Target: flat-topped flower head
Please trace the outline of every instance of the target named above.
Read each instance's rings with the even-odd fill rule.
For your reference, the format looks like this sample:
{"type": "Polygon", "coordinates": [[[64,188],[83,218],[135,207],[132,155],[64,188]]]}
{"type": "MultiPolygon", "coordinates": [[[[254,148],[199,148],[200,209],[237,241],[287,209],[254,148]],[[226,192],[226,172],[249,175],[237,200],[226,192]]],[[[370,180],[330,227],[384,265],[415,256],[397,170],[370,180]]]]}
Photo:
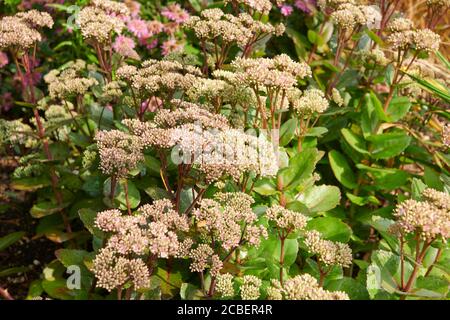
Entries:
{"type": "Polygon", "coordinates": [[[342,291],[328,291],[321,288],[315,278],[308,274],[301,275],[298,275],[293,278],[285,280],[282,286],[278,280],[272,280],[271,286],[267,289],[268,299],[271,300],[349,300],[348,295],[342,291]]]}
{"type": "Polygon", "coordinates": [[[88,76],[88,66],[85,61],[78,59],[79,60],[68,62],[62,70],[56,69],[51,71],[43,77],[47,84],[50,96],[55,99],[62,99],[77,95],[82,96],[93,86],[97,85],[98,81],[94,78],[88,76]]]}
{"type": "Polygon", "coordinates": [[[262,280],[257,277],[252,275],[246,275],[241,279],[243,279],[243,283],[240,288],[240,294],[242,299],[245,300],[257,300],[260,296],[260,288],[262,284],[262,280]]]}
{"type": "Polygon", "coordinates": [[[117,255],[113,249],[107,247],[100,250],[93,261],[93,265],[92,270],[97,279],[96,287],[104,288],[110,291],[124,285],[128,282],[132,284],[135,290],[137,290],[150,287],[150,274],[148,268],[143,260],[138,258],[134,258],[130,259],[117,255]]]}
{"type": "Polygon", "coordinates": [[[335,242],[328,240],[322,239],[320,233],[316,231],[309,231],[305,233],[305,238],[304,242],[308,249],[308,251],[316,255],[319,260],[327,265],[337,265],[345,267],[349,267],[352,263],[352,250],[347,244],[339,242],[335,242]]]}
{"type": "Polygon", "coordinates": [[[20,12],[13,16],[6,16],[0,19],[0,50],[18,49],[25,50],[30,48],[42,39],[41,35],[36,29],[43,27],[52,28],[53,24],[53,18],[47,13],[34,10],[24,12],[20,12]]]}
{"type": "Polygon", "coordinates": [[[109,131],[99,131],[95,137],[99,151],[100,159],[101,160],[100,167],[105,174],[110,175],[114,175],[117,177],[125,177],[129,172],[137,167],[137,165],[143,158],[142,150],[143,146],[138,137],[126,133],[118,130],[111,130],[109,131]]]}
{"type": "Polygon", "coordinates": [[[425,201],[409,200],[404,201],[398,204],[394,212],[394,215],[397,219],[396,225],[398,230],[404,233],[410,233],[417,232],[426,239],[432,240],[440,236],[445,239],[449,237],[450,233],[450,208],[449,210],[450,197],[447,193],[441,192],[427,187],[423,192],[422,196],[425,201]]]}
{"type": "Polygon", "coordinates": [[[123,3],[107,0],[92,0],[91,5],[83,8],[78,15],[76,21],[80,28],[84,38],[90,40],[94,40],[100,43],[106,43],[111,40],[114,34],[120,34],[125,27],[123,16],[128,16],[130,13],[126,5],[123,3]]]}
{"type": "Polygon", "coordinates": [[[308,115],[316,113],[322,113],[328,109],[329,105],[329,101],[325,98],[325,94],[321,90],[312,88],[307,90],[302,93],[298,91],[293,91],[291,96],[289,98],[291,101],[294,110],[300,115],[308,115]]]}
{"type": "Polygon", "coordinates": [[[274,222],[277,228],[285,230],[288,232],[293,232],[296,230],[300,230],[305,228],[307,223],[307,217],[301,214],[301,213],[290,210],[283,207],[279,205],[275,204],[266,210],[266,215],[269,220],[274,222]]]}

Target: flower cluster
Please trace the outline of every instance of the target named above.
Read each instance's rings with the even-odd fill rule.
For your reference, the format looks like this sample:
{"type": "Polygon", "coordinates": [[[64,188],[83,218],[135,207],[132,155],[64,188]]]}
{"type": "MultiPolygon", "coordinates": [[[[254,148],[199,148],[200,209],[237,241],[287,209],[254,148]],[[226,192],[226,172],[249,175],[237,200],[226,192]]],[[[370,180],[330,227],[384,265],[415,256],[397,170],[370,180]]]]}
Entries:
{"type": "Polygon", "coordinates": [[[220,71],[215,72],[216,77],[221,77],[230,82],[236,85],[247,86],[252,88],[259,87],[266,87],[268,88],[273,87],[287,90],[296,85],[298,80],[311,76],[311,69],[306,63],[293,61],[287,54],[282,54],[271,58],[238,58],[233,61],[231,65],[233,73],[229,73],[220,71]]]}
{"type": "MultiPolygon", "coordinates": [[[[225,4],[232,3],[236,5],[242,5],[247,8],[253,10],[262,14],[268,14],[272,8],[272,4],[270,0],[225,0],[224,2],[225,4]]],[[[277,1],[280,2],[282,1],[277,1]]]]}
{"type": "Polygon", "coordinates": [[[317,231],[309,231],[305,233],[305,238],[304,242],[309,252],[310,252],[317,256],[318,260],[327,265],[336,265],[345,267],[349,267],[352,263],[352,253],[351,249],[347,244],[339,242],[335,242],[327,240],[321,238],[321,234],[317,231]]]}
{"type": "Polygon", "coordinates": [[[271,221],[273,221],[277,228],[282,229],[288,232],[292,232],[296,230],[300,230],[305,228],[307,223],[307,217],[299,213],[285,208],[276,204],[271,207],[267,209],[266,214],[267,218],[271,221]]]}
{"type": "Polygon", "coordinates": [[[349,300],[348,296],[345,292],[339,291],[328,291],[321,288],[315,278],[308,274],[303,274],[287,280],[282,284],[277,280],[272,280],[272,285],[267,290],[268,300],[344,300],[349,300]]]}
{"type": "Polygon", "coordinates": [[[27,148],[32,148],[37,146],[38,142],[37,138],[33,134],[34,130],[27,124],[26,124],[20,119],[8,121],[0,118],[0,145],[4,145],[9,144],[13,145],[18,144],[25,146],[27,148]]]}
{"type": "Polygon", "coordinates": [[[449,237],[450,233],[450,197],[447,193],[428,188],[424,190],[422,195],[425,201],[407,200],[398,204],[394,212],[394,216],[398,219],[392,230],[395,228],[399,230],[403,233],[419,232],[424,238],[431,240],[441,235],[445,239],[449,237]]]}
{"type": "Polygon", "coordinates": [[[193,215],[195,218],[199,232],[219,243],[224,250],[228,251],[237,247],[242,244],[247,243],[253,246],[258,246],[262,237],[267,237],[267,232],[264,226],[256,224],[257,217],[250,206],[254,201],[250,196],[244,193],[219,193],[215,195],[215,200],[209,199],[203,199],[200,203],[199,208],[193,211],[193,215]]]}
{"type": "Polygon", "coordinates": [[[184,65],[177,61],[161,60],[163,61],[152,60],[148,60],[143,62],[140,68],[128,65],[123,66],[117,70],[117,77],[121,80],[126,81],[135,92],[140,96],[144,98],[148,98],[152,96],[166,97],[170,100],[173,95],[176,91],[185,91],[192,87],[201,75],[201,71],[196,67],[189,65],[184,65]]]}
{"type": "Polygon", "coordinates": [[[150,276],[148,268],[142,259],[132,258],[131,259],[124,257],[118,255],[113,249],[107,247],[100,250],[100,251],[96,256],[93,262],[93,266],[92,270],[97,279],[97,287],[105,288],[109,291],[123,286],[128,282],[130,282],[136,290],[149,287],[150,283],[150,276]]]}
{"type": "Polygon", "coordinates": [[[120,34],[125,27],[125,24],[122,17],[129,15],[129,10],[125,4],[108,0],[92,0],[91,5],[83,8],[79,13],[76,21],[80,28],[84,38],[90,40],[94,40],[99,43],[106,43],[111,40],[112,34],[120,34]]]}
{"type": "Polygon", "coordinates": [[[252,275],[246,275],[242,277],[243,282],[240,288],[240,294],[242,299],[245,300],[257,300],[260,296],[260,288],[262,284],[262,280],[257,277],[252,275]]]}
{"type": "Polygon", "coordinates": [[[129,280],[136,289],[147,287],[149,283],[150,272],[143,259],[148,252],[153,256],[162,258],[187,256],[192,243],[190,238],[180,239],[179,234],[189,231],[189,223],[186,216],[181,216],[174,210],[170,200],[159,200],[150,205],[145,205],[139,208],[136,215],[123,216],[119,210],[113,209],[98,213],[95,223],[99,229],[111,235],[108,240],[106,245],[95,258],[93,264],[93,271],[98,280],[97,286],[110,290],[122,286],[129,280]]]}
{"type": "Polygon", "coordinates": [[[136,45],[133,39],[129,37],[121,35],[120,35],[118,36],[117,36],[112,46],[112,49],[116,52],[122,56],[126,58],[132,58],[130,59],[140,60],[140,56],[139,55],[134,49],[136,45]]]}
{"type": "Polygon", "coordinates": [[[388,29],[391,33],[388,37],[387,41],[389,42],[394,50],[407,50],[410,48],[420,51],[429,52],[439,49],[440,42],[441,40],[439,35],[428,29],[414,29],[413,23],[408,19],[399,17],[389,22],[388,29]]]}
{"type": "Polygon", "coordinates": [[[291,91],[289,95],[289,99],[291,102],[294,110],[301,116],[314,114],[315,113],[322,113],[328,109],[329,105],[329,101],[325,98],[325,94],[321,90],[313,88],[305,91],[303,93],[298,90],[291,91]]]}
{"type": "Polygon", "coordinates": [[[203,41],[213,41],[220,38],[223,45],[236,44],[241,47],[245,47],[259,38],[263,36],[272,34],[276,35],[280,35],[284,33],[285,29],[282,24],[276,26],[258,21],[254,20],[250,14],[242,13],[237,16],[226,14],[220,9],[214,8],[201,11],[201,17],[193,16],[184,24],[186,28],[192,29],[197,37],[203,41]]]}
{"type": "Polygon", "coordinates": [[[42,27],[52,28],[53,24],[53,18],[47,13],[34,10],[24,12],[20,12],[13,16],[7,16],[0,19],[0,50],[25,50],[31,47],[42,39],[40,34],[35,28],[42,27]]]}
{"type": "Polygon", "coordinates": [[[62,70],[54,69],[44,76],[44,80],[48,85],[50,97],[54,99],[63,99],[75,95],[82,96],[93,86],[98,84],[98,81],[92,77],[85,76],[86,70],[90,66],[87,66],[86,62],[82,60],[70,61],[62,70]]]}
{"type": "Polygon", "coordinates": [[[233,282],[234,276],[229,273],[224,273],[226,274],[221,274],[217,275],[216,280],[216,291],[220,296],[225,297],[233,297],[235,294],[234,285],[233,287],[233,282]]]}
{"type": "Polygon", "coordinates": [[[193,249],[189,252],[189,256],[192,260],[190,267],[191,272],[198,272],[203,273],[206,269],[210,269],[210,274],[214,277],[218,275],[223,266],[223,264],[220,258],[209,245],[205,244],[199,244],[197,248],[193,249]]]}
{"type": "Polygon", "coordinates": [[[119,178],[124,177],[132,170],[136,168],[137,165],[143,158],[142,150],[143,146],[141,142],[137,136],[131,135],[118,130],[112,130],[108,131],[99,131],[95,137],[99,151],[100,159],[101,161],[100,166],[103,172],[108,175],[113,175],[119,178]]]}
{"type": "Polygon", "coordinates": [[[193,164],[198,170],[204,174],[206,182],[213,182],[225,176],[231,176],[236,182],[245,172],[253,172],[261,176],[274,176],[278,170],[278,165],[273,145],[262,135],[256,137],[236,129],[230,129],[224,116],[211,113],[194,104],[176,100],[172,103],[178,107],[173,111],[162,109],[157,112],[153,122],[146,123],[135,120],[125,120],[124,122],[146,147],[168,148],[177,147],[176,152],[172,154],[175,163],[193,164]]]}

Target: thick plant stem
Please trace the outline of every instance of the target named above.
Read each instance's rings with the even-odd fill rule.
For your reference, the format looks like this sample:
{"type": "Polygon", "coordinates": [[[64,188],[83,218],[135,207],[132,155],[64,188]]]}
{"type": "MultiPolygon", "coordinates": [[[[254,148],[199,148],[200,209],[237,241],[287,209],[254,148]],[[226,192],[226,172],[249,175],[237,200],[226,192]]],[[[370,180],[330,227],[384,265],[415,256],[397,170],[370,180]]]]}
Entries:
{"type": "MultiPolygon", "coordinates": [[[[34,92],[33,84],[27,85],[28,81],[26,80],[22,71],[18,60],[14,52],[12,55],[21,81],[24,93],[29,90],[30,96],[30,103],[34,105],[33,112],[35,118],[38,131],[38,135],[43,145],[43,149],[47,160],[52,161],[53,157],[50,150],[48,141],[45,135],[45,128],[44,128],[38,111],[35,106],[36,102],[36,98],[34,92]]],[[[51,183],[52,189],[59,207],[63,204],[63,199],[62,195],[58,189],[59,180],[53,165],[50,165],[50,173],[51,183]]],[[[61,209],[61,216],[63,220],[64,227],[69,234],[72,232],[69,220],[63,209],[61,209]]],[[[29,61],[29,57],[25,55],[27,63],[24,63],[24,65],[29,67],[25,70],[28,76],[30,77],[32,73],[30,69],[31,66],[29,61]]]]}
{"type": "Polygon", "coordinates": [[[280,281],[281,285],[283,285],[283,281],[284,263],[285,254],[284,250],[285,242],[285,238],[283,235],[280,239],[281,243],[280,260],[279,259],[280,265],[280,281]]]}
{"type": "Polygon", "coordinates": [[[128,181],[126,180],[125,179],[124,188],[124,189],[126,201],[128,215],[129,215],[133,214],[131,212],[131,207],[129,199],[128,185],[128,181]]]}

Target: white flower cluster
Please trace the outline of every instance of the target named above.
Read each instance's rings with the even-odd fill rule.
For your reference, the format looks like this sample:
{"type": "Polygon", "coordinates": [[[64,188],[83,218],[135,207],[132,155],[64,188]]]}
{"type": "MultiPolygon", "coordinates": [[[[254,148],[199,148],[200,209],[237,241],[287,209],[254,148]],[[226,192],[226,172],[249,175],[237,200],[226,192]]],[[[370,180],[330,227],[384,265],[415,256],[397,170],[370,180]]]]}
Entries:
{"type": "Polygon", "coordinates": [[[389,42],[394,50],[407,50],[411,48],[420,51],[429,52],[440,49],[439,48],[441,40],[439,35],[428,29],[414,29],[413,21],[400,17],[391,21],[388,26],[388,30],[392,33],[388,37],[387,41],[389,42]]]}
{"type": "Polygon", "coordinates": [[[85,61],[78,59],[78,60],[67,63],[62,70],[55,69],[51,71],[43,77],[48,86],[49,93],[51,98],[56,99],[56,98],[63,99],[75,95],[83,95],[93,86],[98,84],[98,81],[92,77],[85,77],[86,69],[88,67],[85,61]]]}
{"type": "Polygon", "coordinates": [[[285,230],[289,233],[296,230],[300,230],[305,228],[307,223],[307,217],[298,212],[293,211],[285,208],[279,205],[275,204],[266,210],[266,215],[269,220],[274,222],[277,228],[285,230]]]}
{"type": "Polygon", "coordinates": [[[255,20],[248,13],[242,13],[237,16],[226,14],[221,9],[215,8],[201,11],[201,16],[193,16],[184,24],[186,28],[192,29],[197,37],[202,40],[207,41],[215,40],[220,38],[223,45],[236,44],[243,48],[256,38],[264,35],[273,34],[279,36],[283,34],[285,30],[284,25],[280,24],[275,26],[255,20]]]}
{"type": "Polygon", "coordinates": [[[93,262],[93,271],[98,281],[97,286],[102,287],[110,291],[129,282],[137,289],[148,287],[150,274],[144,259],[148,252],[153,255],[160,258],[177,257],[187,257],[193,241],[189,238],[181,240],[180,235],[189,230],[189,222],[187,216],[180,216],[173,208],[172,203],[168,200],[159,200],[150,205],[145,205],[139,208],[136,215],[122,216],[121,212],[115,209],[99,212],[95,221],[96,227],[110,235],[105,247],[96,256],[93,262]]]}
{"type": "Polygon", "coordinates": [[[272,4],[270,0],[225,0],[224,3],[225,5],[229,3],[233,3],[237,5],[243,5],[243,6],[253,10],[262,14],[268,14],[272,8],[272,4]]]}
{"type": "Polygon", "coordinates": [[[34,10],[24,12],[20,12],[13,16],[6,16],[0,19],[0,50],[6,50],[10,49],[15,50],[19,49],[24,50],[31,47],[42,39],[41,35],[35,28],[42,27],[52,28],[54,22],[52,18],[48,13],[34,10]]]}
{"type": "Polygon", "coordinates": [[[348,244],[326,240],[321,238],[321,234],[317,231],[309,231],[305,233],[305,238],[304,242],[308,249],[308,251],[316,255],[319,260],[327,265],[337,265],[345,267],[349,267],[352,263],[352,251],[348,244]]]}
{"type": "Polygon", "coordinates": [[[121,16],[125,16],[129,15],[129,11],[125,4],[108,0],[93,0],[90,6],[87,6],[82,9],[77,16],[76,22],[79,26],[82,34],[85,39],[94,40],[100,43],[106,43],[111,41],[113,34],[120,34],[125,27],[125,24],[121,16]]]}
{"type": "Polygon", "coordinates": [[[202,233],[207,237],[213,237],[215,241],[220,243],[221,247],[226,251],[233,249],[244,243],[254,246],[258,246],[262,237],[267,237],[267,232],[265,227],[256,223],[257,217],[250,206],[254,201],[248,194],[239,193],[219,193],[215,195],[215,200],[209,199],[203,199],[200,203],[199,208],[192,211],[200,233],[202,233]]]}
{"type": "Polygon", "coordinates": [[[173,111],[167,110],[159,110],[152,123],[146,123],[135,120],[129,120],[123,121],[146,147],[173,148],[172,159],[175,163],[193,164],[197,169],[205,175],[205,180],[209,183],[217,180],[225,176],[230,176],[237,182],[244,172],[253,172],[261,176],[274,176],[278,170],[278,164],[273,145],[263,135],[257,136],[247,134],[240,130],[229,128],[226,120],[223,116],[210,113],[195,104],[189,103],[173,102],[179,107],[173,111]]]}
{"type": "Polygon", "coordinates": [[[325,98],[325,94],[319,89],[312,88],[307,90],[302,93],[300,90],[296,90],[290,91],[289,96],[289,100],[290,100],[294,110],[300,115],[310,115],[316,113],[323,113],[328,109],[329,105],[329,101],[325,98]]]}
{"type": "Polygon", "coordinates": [[[340,300],[349,300],[348,296],[345,292],[339,291],[328,291],[321,288],[315,278],[308,274],[303,274],[290,279],[286,280],[283,285],[277,280],[272,280],[272,285],[267,290],[267,298],[270,300],[340,300]]]}
{"type": "Polygon", "coordinates": [[[138,137],[118,130],[112,130],[108,131],[105,130],[97,132],[95,138],[99,151],[100,159],[101,161],[100,166],[103,172],[108,175],[114,175],[118,178],[125,177],[131,170],[135,169],[137,165],[143,158],[143,154],[142,152],[143,146],[138,137]]]}
{"type": "Polygon", "coordinates": [[[142,97],[147,98],[152,96],[165,97],[166,95],[170,98],[175,91],[185,91],[192,87],[201,75],[201,71],[196,67],[188,65],[184,65],[177,61],[164,60],[160,61],[151,59],[143,62],[140,68],[128,65],[123,66],[118,69],[116,74],[119,79],[128,83],[134,91],[142,97]]]}
{"type": "Polygon", "coordinates": [[[447,193],[428,188],[424,190],[422,196],[425,201],[407,200],[398,204],[394,212],[394,216],[398,219],[392,230],[397,229],[404,233],[411,233],[417,231],[424,237],[429,240],[432,240],[439,236],[445,239],[449,237],[450,233],[450,197],[447,193]]]}

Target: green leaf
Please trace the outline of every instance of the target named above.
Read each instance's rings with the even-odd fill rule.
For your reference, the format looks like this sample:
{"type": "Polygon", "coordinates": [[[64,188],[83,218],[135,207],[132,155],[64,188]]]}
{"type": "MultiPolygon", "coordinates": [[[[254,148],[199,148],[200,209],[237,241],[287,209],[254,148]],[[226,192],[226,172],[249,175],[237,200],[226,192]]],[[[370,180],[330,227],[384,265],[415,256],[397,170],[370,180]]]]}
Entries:
{"type": "Polygon", "coordinates": [[[97,212],[93,210],[85,208],[83,208],[78,211],[80,218],[82,221],[84,225],[89,231],[92,234],[99,238],[103,238],[104,236],[104,232],[99,229],[95,226],[95,221],[97,216],[97,212]]]}
{"type": "Polygon", "coordinates": [[[355,133],[351,130],[347,128],[342,128],[341,132],[343,136],[346,141],[353,149],[362,154],[369,154],[367,147],[366,142],[363,137],[355,133]]]}
{"type": "Polygon", "coordinates": [[[60,249],[54,252],[59,261],[66,267],[68,267],[72,265],[83,265],[85,257],[90,253],[84,250],[66,249],[60,249]]]}
{"type": "Polygon", "coordinates": [[[347,243],[349,240],[352,233],[352,229],[338,218],[332,217],[319,217],[313,219],[308,222],[307,226],[307,230],[316,230],[320,232],[324,238],[329,240],[347,243]]]}
{"type": "Polygon", "coordinates": [[[402,153],[409,145],[411,141],[411,137],[401,131],[396,132],[386,133],[381,134],[368,136],[366,139],[371,142],[370,148],[371,156],[375,159],[388,159],[396,156],[402,153]]]}
{"type": "Polygon", "coordinates": [[[35,218],[41,218],[50,215],[54,214],[61,211],[65,208],[70,205],[70,202],[62,203],[64,204],[59,205],[50,201],[42,201],[44,202],[39,202],[34,205],[33,206],[30,211],[31,215],[35,218]]]}
{"type": "Polygon", "coordinates": [[[450,94],[449,89],[436,80],[432,79],[425,80],[415,76],[411,74],[407,74],[410,78],[414,79],[422,88],[431,93],[434,94],[443,100],[448,103],[450,103],[450,94]]]}
{"type": "Polygon", "coordinates": [[[280,136],[279,145],[281,146],[285,146],[290,143],[290,141],[294,138],[297,127],[298,120],[296,119],[290,119],[287,121],[281,126],[280,131],[280,136]]]}
{"type": "MultiPolygon", "coordinates": [[[[375,250],[372,255],[372,263],[367,269],[367,287],[369,294],[372,299],[376,298],[385,297],[393,298],[392,296],[397,290],[399,281],[400,269],[400,257],[391,252],[382,250],[375,250]]],[[[410,264],[405,260],[405,270],[409,272],[404,274],[409,274],[412,268],[410,264]]]]}
{"type": "Polygon", "coordinates": [[[43,176],[39,177],[34,177],[18,179],[14,179],[11,183],[10,185],[12,189],[23,191],[34,191],[44,187],[50,186],[51,184],[50,178],[43,176]]]}
{"type": "Polygon", "coordinates": [[[378,114],[375,109],[374,104],[372,101],[372,97],[369,93],[364,96],[364,103],[362,104],[361,121],[361,128],[363,132],[364,137],[370,136],[376,132],[380,120],[378,114]]]}
{"type": "Polygon", "coordinates": [[[328,156],[332,170],[336,178],[341,184],[350,189],[353,189],[357,187],[357,181],[355,175],[352,170],[345,157],[345,156],[336,150],[333,150],[329,152],[328,156]]]}
{"type": "Polygon", "coordinates": [[[341,195],[338,187],[334,186],[324,185],[318,186],[313,186],[309,188],[303,193],[297,196],[297,200],[301,201],[308,208],[310,212],[324,212],[330,210],[334,208],[339,204],[341,195]]]}
{"type": "Polygon", "coordinates": [[[404,96],[398,96],[393,98],[389,105],[387,109],[387,113],[390,120],[390,122],[395,122],[401,119],[408,113],[411,106],[411,103],[409,98],[404,96]]]}
{"type": "Polygon", "coordinates": [[[319,154],[317,149],[313,148],[307,148],[290,159],[288,167],[281,169],[278,173],[278,179],[281,183],[283,190],[286,190],[295,188],[312,175],[316,164],[319,159],[319,154]]]}
{"type": "Polygon", "coordinates": [[[375,181],[375,188],[382,190],[392,190],[400,187],[404,185],[407,181],[409,176],[407,172],[399,169],[389,168],[381,168],[371,167],[361,164],[356,164],[357,168],[363,170],[367,172],[372,176],[375,181]]]}
{"type": "Polygon", "coordinates": [[[25,234],[25,232],[20,231],[18,232],[14,232],[7,235],[1,238],[0,239],[0,251],[1,251],[5,249],[21,239],[25,234]]]}
{"type": "Polygon", "coordinates": [[[372,196],[364,196],[366,197],[358,196],[354,195],[350,193],[346,193],[347,198],[353,203],[359,206],[363,206],[369,203],[376,204],[374,205],[379,205],[381,204],[379,200],[376,197],[372,196]]]}
{"type": "Polygon", "coordinates": [[[344,278],[327,282],[325,289],[331,291],[342,291],[346,292],[349,296],[350,300],[369,300],[369,294],[365,286],[358,281],[352,278],[344,277],[344,278]]]}
{"type": "Polygon", "coordinates": [[[433,276],[429,276],[425,277],[421,276],[416,279],[415,287],[419,290],[414,290],[414,294],[422,296],[427,296],[433,298],[445,298],[449,290],[449,281],[443,277],[433,276]]]}
{"type": "Polygon", "coordinates": [[[412,193],[412,198],[416,200],[421,200],[421,195],[423,191],[427,188],[427,186],[426,184],[422,182],[422,180],[415,178],[413,178],[412,181],[411,189],[412,193]]]}
{"type": "Polygon", "coordinates": [[[255,182],[253,190],[257,193],[261,195],[267,196],[276,194],[277,190],[276,185],[273,179],[267,178],[262,178],[264,179],[260,179],[255,182]]]}
{"type": "Polygon", "coordinates": [[[19,267],[14,267],[1,270],[0,271],[0,278],[3,277],[4,277],[17,274],[19,273],[23,273],[29,271],[30,269],[29,267],[21,266],[19,267]]]}

